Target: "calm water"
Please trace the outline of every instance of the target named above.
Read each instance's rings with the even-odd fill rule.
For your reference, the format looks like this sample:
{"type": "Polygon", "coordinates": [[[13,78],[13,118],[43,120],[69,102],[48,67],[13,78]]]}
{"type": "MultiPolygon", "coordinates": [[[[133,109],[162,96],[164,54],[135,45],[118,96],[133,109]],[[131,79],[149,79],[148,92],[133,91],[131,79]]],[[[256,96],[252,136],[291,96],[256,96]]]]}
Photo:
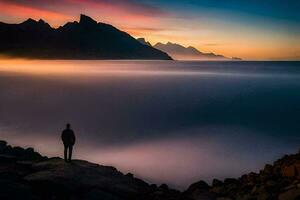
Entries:
{"type": "Polygon", "coordinates": [[[113,165],[125,173],[129,171],[150,182],[159,183],[165,182],[175,187],[184,188],[194,181],[202,179],[209,181],[213,178],[236,177],[243,173],[262,168],[266,162],[271,162],[284,154],[296,152],[300,146],[300,62],[211,62],[97,61],[44,61],[0,60],[0,137],[15,145],[32,146],[44,154],[51,156],[62,156],[62,146],[60,140],[60,133],[66,123],[71,123],[78,139],[75,149],[76,158],[85,159],[107,165],[113,165]]]}

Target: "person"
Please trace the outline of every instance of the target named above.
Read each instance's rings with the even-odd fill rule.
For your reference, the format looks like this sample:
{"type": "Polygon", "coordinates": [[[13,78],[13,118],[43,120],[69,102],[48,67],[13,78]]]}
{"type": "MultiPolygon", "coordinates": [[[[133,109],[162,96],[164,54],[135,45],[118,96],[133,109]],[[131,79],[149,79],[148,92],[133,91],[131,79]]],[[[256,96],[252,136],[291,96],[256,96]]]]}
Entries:
{"type": "Polygon", "coordinates": [[[67,162],[71,162],[73,146],[75,143],[75,139],[76,141],[75,135],[73,131],[70,127],[72,126],[68,123],[65,130],[63,130],[61,137],[62,140],[64,145],[64,160],[67,162]],[[68,158],[67,156],[68,154],[68,158]]]}

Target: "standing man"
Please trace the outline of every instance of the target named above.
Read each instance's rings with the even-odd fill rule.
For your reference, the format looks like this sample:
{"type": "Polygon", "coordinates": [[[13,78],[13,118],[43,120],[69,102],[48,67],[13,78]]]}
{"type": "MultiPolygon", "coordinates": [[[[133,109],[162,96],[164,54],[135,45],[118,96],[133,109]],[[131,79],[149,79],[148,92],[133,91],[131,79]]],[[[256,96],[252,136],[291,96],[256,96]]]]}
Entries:
{"type": "Polygon", "coordinates": [[[72,152],[73,146],[75,143],[76,138],[75,137],[73,130],[70,128],[71,126],[72,125],[68,124],[67,123],[65,131],[64,129],[61,136],[64,146],[64,156],[65,162],[71,162],[72,152]],[[67,158],[67,154],[70,155],[67,158]],[[68,153],[69,150],[69,154],[68,153]]]}

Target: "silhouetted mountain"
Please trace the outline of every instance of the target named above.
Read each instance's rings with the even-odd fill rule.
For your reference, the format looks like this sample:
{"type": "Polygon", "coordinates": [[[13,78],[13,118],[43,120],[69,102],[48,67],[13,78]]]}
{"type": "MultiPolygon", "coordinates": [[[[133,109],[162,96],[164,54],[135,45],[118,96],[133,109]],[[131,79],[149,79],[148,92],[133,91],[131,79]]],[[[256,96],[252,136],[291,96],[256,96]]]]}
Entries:
{"type": "Polygon", "coordinates": [[[23,57],[46,59],[152,59],[171,60],[172,58],[165,53],[161,51],[151,47],[143,45],[135,39],[125,32],[123,32],[108,24],[98,23],[90,17],[83,15],[81,15],[79,22],[70,22],[56,29],[53,28],[42,20],[36,21],[32,19],[29,19],[22,23],[18,24],[7,24],[0,21],[0,54],[12,56],[23,57]]]}
{"type": "Polygon", "coordinates": [[[236,57],[232,57],[232,60],[241,61],[243,59],[236,57]]]}
{"type": "Polygon", "coordinates": [[[223,181],[214,179],[211,186],[203,181],[199,181],[191,185],[188,189],[183,192],[169,188],[165,183],[159,186],[149,184],[129,173],[125,175],[113,167],[100,165],[81,160],[75,160],[70,163],[66,163],[60,158],[48,158],[42,156],[31,148],[24,149],[20,147],[12,147],[4,141],[0,141],[0,199],[22,200],[46,200],[50,199],[75,200],[176,200],[264,200],[274,199],[285,200],[296,200],[300,198],[300,153],[291,155],[287,155],[273,163],[273,165],[268,164],[258,173],[251,173],[244,175],[237,179],[232,178],[228,178],[223,181]]]}
{"type": "Polygon", "coordinates": [[[181,60],[232,60],[229,58],[227,58],[222,55],[217,55],[213,53],[204,53],[200,51],[193,47],[185,47],[181,45],[169,42],[167,44],[159,43],[155,44],[153,47],[160,50],[165,52],[172,56],[174,59],[181,60]]]}
{"type": "Polygon", "coordinates": [[[145,40],[145,38],[138,38],[137,40],[141,43],[148,46],[152,47],[151,43],[145,40]]]}

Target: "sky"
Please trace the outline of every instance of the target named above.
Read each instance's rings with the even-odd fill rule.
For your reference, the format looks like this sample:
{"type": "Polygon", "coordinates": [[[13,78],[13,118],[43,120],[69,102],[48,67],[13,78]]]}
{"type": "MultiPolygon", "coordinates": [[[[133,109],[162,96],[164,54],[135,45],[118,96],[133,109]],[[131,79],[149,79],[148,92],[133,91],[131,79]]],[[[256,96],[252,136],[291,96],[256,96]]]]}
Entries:
{"type": "Polygon", "coordinates": [[[193,46],[204,52],[212,52],[230,57],[238,57],[248,60],[300,60],[300,16],[299,12],[300,6],[300,1],[294,0],[266,0],[262,1],[256,0],[246,0],[242,1],[236,0],[187,0],[185,1],[173,0],[57,0],[0,0],[0,21],[11,23],[18,23],[23,21],[30,17],[37,20],[41,18],[48,22],[51,26],[56,27],[64,24],[69,21],[78,21],[80,13],[88,15],[101,22],[109,23],[129,33],[135,37],[144,37],[153,44],[160,42],[166,43],[167,42],[179,43],[185,46],[193,46]]]}

